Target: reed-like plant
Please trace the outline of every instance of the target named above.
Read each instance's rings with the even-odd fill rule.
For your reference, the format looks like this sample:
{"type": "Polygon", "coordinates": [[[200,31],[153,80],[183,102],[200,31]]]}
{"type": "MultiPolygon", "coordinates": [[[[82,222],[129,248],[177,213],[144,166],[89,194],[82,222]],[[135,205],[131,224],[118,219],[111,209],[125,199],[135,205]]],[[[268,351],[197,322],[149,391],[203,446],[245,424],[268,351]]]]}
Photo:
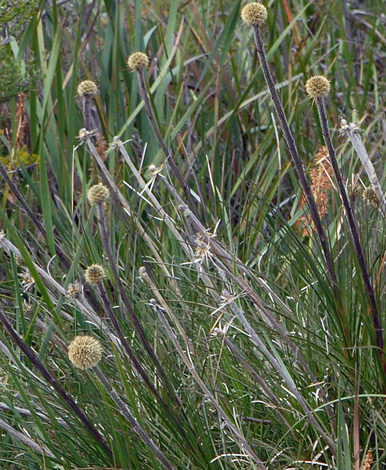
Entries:
{"type": "MultiPolygon", "coordinates": [[[[382,469],[386,461],[384,317],[385,255],[383,142],[382,56],[385,3],[377,0],[360,11],[345,2],[312,3],[279,1],[263,4],[154,2],[82,2],[43,2],[0,47],[22,75],[33,59],[40,76],[36,89],[26,87],[2,102],[0,173],[2,179],[0,313],[0,468],[53,469],[282,469],[330,468],[363,470],[382,469]]],[[[16,15],[8,20],[10,27],[18,24],[16,15]]]]}

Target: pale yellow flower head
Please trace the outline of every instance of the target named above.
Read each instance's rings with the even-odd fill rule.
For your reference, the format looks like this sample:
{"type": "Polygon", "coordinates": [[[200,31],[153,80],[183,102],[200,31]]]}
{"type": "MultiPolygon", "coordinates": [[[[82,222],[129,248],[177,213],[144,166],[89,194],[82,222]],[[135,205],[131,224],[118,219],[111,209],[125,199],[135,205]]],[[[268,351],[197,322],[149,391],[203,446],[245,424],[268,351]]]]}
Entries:
{"type": "Polygon", "coordinates": [[[325,97],[329,94],[330,90],[330,82],[326,77],[322,76],[315,76],[307,80],[305,87],[307,92],[309,96],[316,99],[317,98],[325,97]]]}
{"type": "Polygon", "coordinates": [[[69,344],[68,349],[68,355],[70,360],[75,367],[83,370],[91,368],[96,366],[101,359],[102,355],[102,345],[100,341],[96,338],[92,336],[76,336],[73,341],[69,344]]]}
{"type": "Polygon", "coordinates": [[[77,93],[79,97],[87,97],[85,96],[93,97],[98,94],[98,88],[96,84],[92,81],[90,80],[86,80],[81,82],[80,82],[77,88],[77,93]]]}
{"type": "Polygon", "coordinates": [[[149,57],[145,54],[141,52],[135,52],[129,56],[128,61],[127,61],[130,68],[134,70],[142,70],[148,68],[149,64],[149,57]]]}
{"type": "Polygon", "coordinates": [[[87,268],[85,272],[85,277],[87,282],[94,285],[102,282],[106,275],[104,268],[101,265],[97,264],[93,264],[87,268]]]}
{"type": "Polygon", "coordinates": [[[91,205],[108,202],[110,195],[109,189],[105,186],[103,184],[99,183],[99,184],[93,186],[89,188],[87,195],[88,200],[91,205]]]}
{"type": "Polygon", "coordinates": [[[268,16],[267,9],[261,4],[256,2],[252,2],[243,7],[241,14],[241,18],[244,23],[249,26],[257,26],[261,27],[266,21],[268,16]]]}

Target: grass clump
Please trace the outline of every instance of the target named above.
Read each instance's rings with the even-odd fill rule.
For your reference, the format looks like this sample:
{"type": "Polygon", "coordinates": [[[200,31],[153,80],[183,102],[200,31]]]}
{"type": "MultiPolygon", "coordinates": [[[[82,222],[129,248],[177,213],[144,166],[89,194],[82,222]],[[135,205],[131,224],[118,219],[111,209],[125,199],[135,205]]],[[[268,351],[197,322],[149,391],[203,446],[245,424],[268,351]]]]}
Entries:
{"type": "Polygon", "coordinates": [[[337,468],[345,470],[383,468],[386,460],[386,426],[382,418],[386,388],[386,360],[384,351],[385,177],[381,156],[384,143],[382,93],[385,84],[378,39],[382,37],[384,5],[380,0],[360,12],[343,2],[289,4],[281,0],[268,7],[254,2],[242,7],[229,1],[214,5],[196,2],[195,7],[173,1],[153,11],[150,3],[88,2],[43,3],[26,21],[19,34],[2,46],[18,60],[13,90],[5,94],[0,171],[2,177],[1,234],[0,361],[2,391],[0,429],[1,461],[14,468],[247,469],[337,468]],[[35,88],[19,86],[30,57],[35,57],[41,74],[35,88]]]}

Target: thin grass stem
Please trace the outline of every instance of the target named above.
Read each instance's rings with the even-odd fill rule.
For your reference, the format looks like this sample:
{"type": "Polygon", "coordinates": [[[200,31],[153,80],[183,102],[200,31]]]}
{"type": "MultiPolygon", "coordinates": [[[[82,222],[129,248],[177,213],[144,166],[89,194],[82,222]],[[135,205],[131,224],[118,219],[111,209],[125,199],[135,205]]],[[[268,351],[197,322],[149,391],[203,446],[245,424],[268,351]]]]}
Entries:
{"type": "Polygon", "coordinates": [[[33,450],[33,451],[42,455],[46,455],[51,458],[55,458],[55,455],[45,446],[41,446],[21,432],[15,429],[7,423],[4,420],[0,419],[0,427],[3,431],[7,432],[17,440],[21,442],[26,446],[33,450]]]}
{"type": "Polygon", "coordinates": [[[150,100],[148,94],[143,70],[138,70],[137,72],[138,74],[140,87],[139,87],[141,95],[145,105],[145,109],[150,122],[154,132],[157,140],[173,172],[176,176],[184,192],[186,197],[190,204],[192,208],[196,208],[189,189],[179,169],[174,160],[174,156],[167,146],[161,134],[158,124],[156,120],[150,100]]]}
{"type": "Polygon", "coordinates": [[[175,470],[175,468],[165,456],[163,452],[159,448],[152,439],[142,427],[132,414],[128,407],[120,397],[107,378],[98,367],[94,367],[93,370],[96,374],[104,386],[121,413],[131,425],[144,444],[154,453],[157,459],[163,466],[169,470],[175,470]]]}
{"type": "Polygon", "coordinates": [[[4,313],[0,308],[0,320],[4,327],[17,345],[29,359],[33,365],[45,379],[55,390],[75,413],[85,426],[88,431],[89,431],[102,447],[107,454],[112,457],[112,452],[109,446],[104,439],[91,423],[69,394],[62,388],[54,377],[47,370],[30,347],[23,340],[14,329],[4,313]]]}
{"type": "Polygon", "coordinates": [[[359,127],[357,124],[353,123],[348,124],[346,120],[342,119],[341,122],[340,134],[347,134],[348,137],[352,145],[360,160],[372,186],[376,191],[382,213],[386,216],[386,199],[381,187],[379,180],[369,155],[366,149],[359,131],[359,127]]]}
{"type": "MultiPolygon", "coordinates": [[[[254,451],[247,442],[241,433],[232,422],[213,395],[199,376],[195,369],[194,365],[189,357],[185,353],[179,343],[171,327],[162,310],[155,299],[151,303],[158,315],[166,331],[167,335],[172,342],[181,358],[196,382],[215,408],[235,436],[241,448],[246,451],[249,456],[255,461],[261,470],[266,468],[263,463],[258,457],[254,451]]],[[[144,267],[140,267],[139,271],[142,277],[149,283],[149,277],[144,267]]],[[[158,296],[162,296],[160,292],[158,296]]]]}
{"type": "Polygon", "coordinates": [[[260,60],[265,80],[268,86],[273,103],[278,116],[281,127],[283,131],[287,148],[297,174],[299,182],[302,188],[309,207],[311,216],[314,222],[326,261],[328,275],[335,298],[339,299],[337,282],[330,250],[326,238],[313,193],[309,182],[306,176],[295,140],[289,126],[283,107],[276,89],[273,77],[269,67],[260,28],[258,25],[253,27],[257,52],[260,60]]]}
{"type": "Polygon", "coordinates": [[[386,359],[383,353],[384,344],[383,333],[377,304],[373,287],[371,281],[363,249],[360,240],[360,236],[346,190],[337,160],[336,153],[330,135],[325,107],[325,102],[324,97],[318,97],[316,101],[318,111],[325,143],[329,153],[331,163],[333,168],[339,191],[345,210],[348,223],[355,250],[360,268],[364,284],[366,294],[368,298],[372,313],[372,318],[375,330],[376,342],[378,349],[378,353],[386,379],[386,359]]]}

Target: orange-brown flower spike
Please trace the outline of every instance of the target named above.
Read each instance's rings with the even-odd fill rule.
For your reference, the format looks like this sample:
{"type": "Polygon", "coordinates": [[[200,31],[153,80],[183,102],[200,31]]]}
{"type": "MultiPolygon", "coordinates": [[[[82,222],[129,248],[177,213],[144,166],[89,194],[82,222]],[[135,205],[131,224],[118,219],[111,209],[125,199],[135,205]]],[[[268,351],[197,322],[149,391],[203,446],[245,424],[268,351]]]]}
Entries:
{"type": "Polygon", "coordinates": [[[262,4],[255,2],[248,4],[244,6],[241,12],[241,18],[244,23],[249,26],[257,26],[261,27],[264,23],[265,24],[268,16],[267,9],[262,4]]]}
{"type": "Polygon", "coordinates": [[[315,99],[325,97],[329,94],[330,90],[330,83],[328,79],[323,76],[315,76],[307,80],[305,87],[307,92],[309,96],[315,99]]]}

